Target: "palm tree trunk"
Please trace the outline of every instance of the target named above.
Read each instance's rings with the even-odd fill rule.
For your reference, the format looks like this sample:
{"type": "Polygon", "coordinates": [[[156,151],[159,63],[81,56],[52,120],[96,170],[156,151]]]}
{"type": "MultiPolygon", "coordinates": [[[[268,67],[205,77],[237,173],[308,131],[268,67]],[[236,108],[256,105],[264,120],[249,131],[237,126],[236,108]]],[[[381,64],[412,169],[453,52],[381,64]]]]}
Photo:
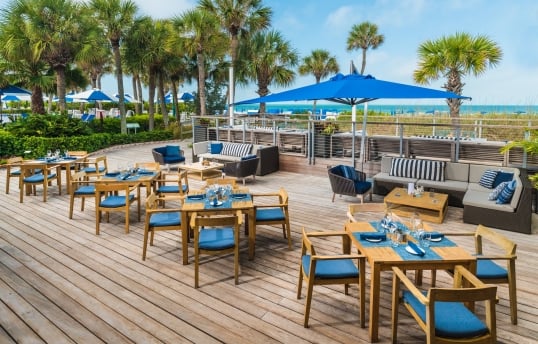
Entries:
{"type": "Polygon", "coordinates": [[[65,68],[64,66],[55,66],[54,69],[56,74],[57,90],[57,94],[59,99],[58,103],[59,107],[59,109],[62,114],[66,112],[66,103],[65,99],[66,91],[65,68]]]}
{"type": "Polygon", "coordinates": [[[31,103],[31,109],[32,113],[39,114],[45,114],[45,108],[43,98],[43,93],[41,87],[37,86],[36,86],[32,88],[31,103]]]}
{"type": "Polygon", "coordinates": [[[164,77],[162,73],[157,74],[158,88],[158,97],[160,105],[162,116],[163,114],[163,121],[165,128],[168,128],[169,123],[168,112],[165,102],[164,95],[164,81],[163,79],[164,77]]]}
{"type": "Polygon", "coordinates": [[[121,134],[127,134],[126,119],[126,115],[124,97],[124,93],[123,76],[120,51],[119,46],[119,41],[111,41],[111,42],[115,63],[116,74],[118,90],[119,98],[119,107],[121,122],[121,134]]]}
{"type": "Polygon", "coordinates": [[[149,125],[149,131],[155,130],[154,129],[154,115],[155,111],[154,107],[155,91],[156,86],[155,75],[154,71],[150,69],[148,81],[148,92],[149,96],[148,103],[149,125]]]}
{"type": "Polygon", "coordinates": [[[200,116],[206,116],[206,104],[205,81],[205,61],[204,56],[202,52],[197,52],[198,78],[198,86],[200,105],[200,116]]]}
{"type": "Polygon", "coordinates": [[[140,107],[140,111],[138,113],[142,114],[144,111],[144,103],[142,91],[142,85],[139,74],[137,74],[137,80],[136,78],[138,93],[138,99],[140,107]]]}

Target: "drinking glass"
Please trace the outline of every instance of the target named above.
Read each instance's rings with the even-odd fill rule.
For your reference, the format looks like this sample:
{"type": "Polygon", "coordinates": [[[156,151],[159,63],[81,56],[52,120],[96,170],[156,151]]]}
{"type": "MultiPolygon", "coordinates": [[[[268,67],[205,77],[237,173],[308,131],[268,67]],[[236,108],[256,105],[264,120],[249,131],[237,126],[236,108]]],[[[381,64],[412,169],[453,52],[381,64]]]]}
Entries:
{"type": "Polygon", "coordinates": [[[392,247],[398,247],[399,245],[399,233],[396,231],[390,233],[390,236],[392,247]]]}
{"type": "Polygon", "coordinates": [[[435,189],[431,188],[430,189],[429,196],[432,198],[436,197],[435,196],[435,189]]]}
{"type": "Polygon", "coordinates": [[[420,237],[420,245],[425,248],[430,247],[431,239],[431,234],[426,232],[423,232],[420,237]]]}

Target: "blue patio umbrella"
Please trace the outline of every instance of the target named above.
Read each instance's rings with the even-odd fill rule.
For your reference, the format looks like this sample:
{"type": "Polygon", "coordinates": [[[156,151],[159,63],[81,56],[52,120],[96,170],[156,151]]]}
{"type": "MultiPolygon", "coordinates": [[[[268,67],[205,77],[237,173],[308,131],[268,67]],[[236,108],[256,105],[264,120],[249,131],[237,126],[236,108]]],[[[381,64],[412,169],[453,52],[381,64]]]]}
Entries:
{"type": "MultiPolygon", "coordinates": [[[[8,85],[5,87],[1,87],[0,90],[0,95],[3,99],[0,99],[0,123],[3,122],[2,103],[4,101],[4,97],[12,97],[27,96],[32,94],[31,92],[22,88],[12,85],[8,85]]],[[[11,99],[6,99],[9,100],[11,99]]]]}
{"type": "MultiPolygon", "coordinates": [[[[95,112],[97,116],[97,102],[114,102],[116,101],[114,97],[98,89],[92,89],[78,93],[71,96],[74,102],[81,100],[84,100],[91,103],[95,103],[95,112]]],[[[102,114],[101,117],[102,120],[102,114]]]]}
{"type": "MultiPolygon", "coordinates": [[[[239,105],[259,103],[291,101],[308,100],[326,100],[342,104],[346,104],[352,106],[352,119],[353,125],[356,121],[356,104],[365,104],[363,120],[363,131],[366,126],[367,103],[379,99],[416,99],[420,98],[441,99],[455,98],[462,99],[472,99],[454,93],[417,86],[379,80],[370,75],[364,75],[354,74],[344,75],[340,73],[326,81],[262,97],[241,101],[233,105],[239,105]]],[[[363,160],[365,135],[361,135],[361,161],[363,160]]]]}

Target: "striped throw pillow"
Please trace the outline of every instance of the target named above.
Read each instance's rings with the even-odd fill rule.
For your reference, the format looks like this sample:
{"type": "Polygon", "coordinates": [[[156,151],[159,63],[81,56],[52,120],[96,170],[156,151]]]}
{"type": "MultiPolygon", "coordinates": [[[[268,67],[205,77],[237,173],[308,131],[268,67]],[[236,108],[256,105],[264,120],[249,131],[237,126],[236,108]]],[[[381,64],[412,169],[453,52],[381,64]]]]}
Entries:
{"type": "Polygon", "coordinates": [[[435,181],[445,181],[445,169],[446,163],[442,161],[425,160],[401,158],[396,158],[392,160],[391,170],[389,174],[393,176],[411,178],[423,179],[435,181]]]}
{"type": "Polygon", "coordinates": [[[252,148],[252,144],[248,144],[234,143],[225,142],[220,153],[222,155],[226,155],[230,156],[241,157],[249,154],[252,148]]]}
{"type": "Polygon", "coordinates": [[[505,204],[510,203],[516,188],[516,182],[517,181],[513,180],[507,184],[502,191],[498,197],[496,201],[497,204],[505,204]]]}
{"type": "Polygon", "coordinates": [[[496,176],[497,176],[498,171],[488,170],[486,170],[481,177],[479,181],[479,185],[489,189],[493,189],[496,176]]]}

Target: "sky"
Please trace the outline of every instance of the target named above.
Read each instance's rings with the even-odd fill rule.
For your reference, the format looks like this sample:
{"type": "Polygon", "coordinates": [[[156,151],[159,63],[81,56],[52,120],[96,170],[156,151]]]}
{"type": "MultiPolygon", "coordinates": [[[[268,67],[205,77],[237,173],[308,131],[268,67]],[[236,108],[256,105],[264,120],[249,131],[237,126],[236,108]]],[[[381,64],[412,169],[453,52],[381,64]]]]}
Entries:
{"type": "MultiPolygon", "coordinates": [[[[469,75],[464,77],[463,94],[474,99],[468,105],[538,105],[538,1],[534,0],[358,0],[287,0],[265,0],[263,4],[273,9],[272,28],[280,31],[296,50],[301,58],[308,56],[315,49],[326,49],[337,59],[342,73],[348,74],[352,59],[359,70],[362,59],[360,50],[347,51],[347,38],[353,25],[368,21],[377,25],[379,33],[384,35],[385,42],[376,49],[367,51],[365,74],[370,74],[379,79],[415,85],[412,72],[418,67],[418,46],[428,40],[434,40],[460,32],[465,32],[474,36],[485,35],[498,44],[504,53],[500,63],[479,76],[469,75]]],[[[140,14],[150,15],[154,18],[171,18],[197,5],[197,0],[135,0],[140,9],[140,14]]],[[[256,98],[256,84],[245,87],[237,86],[235,101],[256,98]]],[[[316,82],[313,76],[297,77],[291,88],[307,85],[316,82]]],[[[115,82],[110,76],[103,79],[103,89],[115,94],[115,82]]],[[[377,100],[375,104],[404,104],[405,100],[377,100]]],[[[441,89],[446,79],[431,82],[427,87],[441,89]]],[[[438,104],[438,100],[413,100],[413,104],[438,104]]],[[[196,89],[196,85],[184,85],[182,91],[192,91],[196,89]]],[[[278,92],[286,89],[270,85],[270,92],[278,92]]],[[[131,93],[130,82],[125,84],[127,92],[131,93]]]]}

